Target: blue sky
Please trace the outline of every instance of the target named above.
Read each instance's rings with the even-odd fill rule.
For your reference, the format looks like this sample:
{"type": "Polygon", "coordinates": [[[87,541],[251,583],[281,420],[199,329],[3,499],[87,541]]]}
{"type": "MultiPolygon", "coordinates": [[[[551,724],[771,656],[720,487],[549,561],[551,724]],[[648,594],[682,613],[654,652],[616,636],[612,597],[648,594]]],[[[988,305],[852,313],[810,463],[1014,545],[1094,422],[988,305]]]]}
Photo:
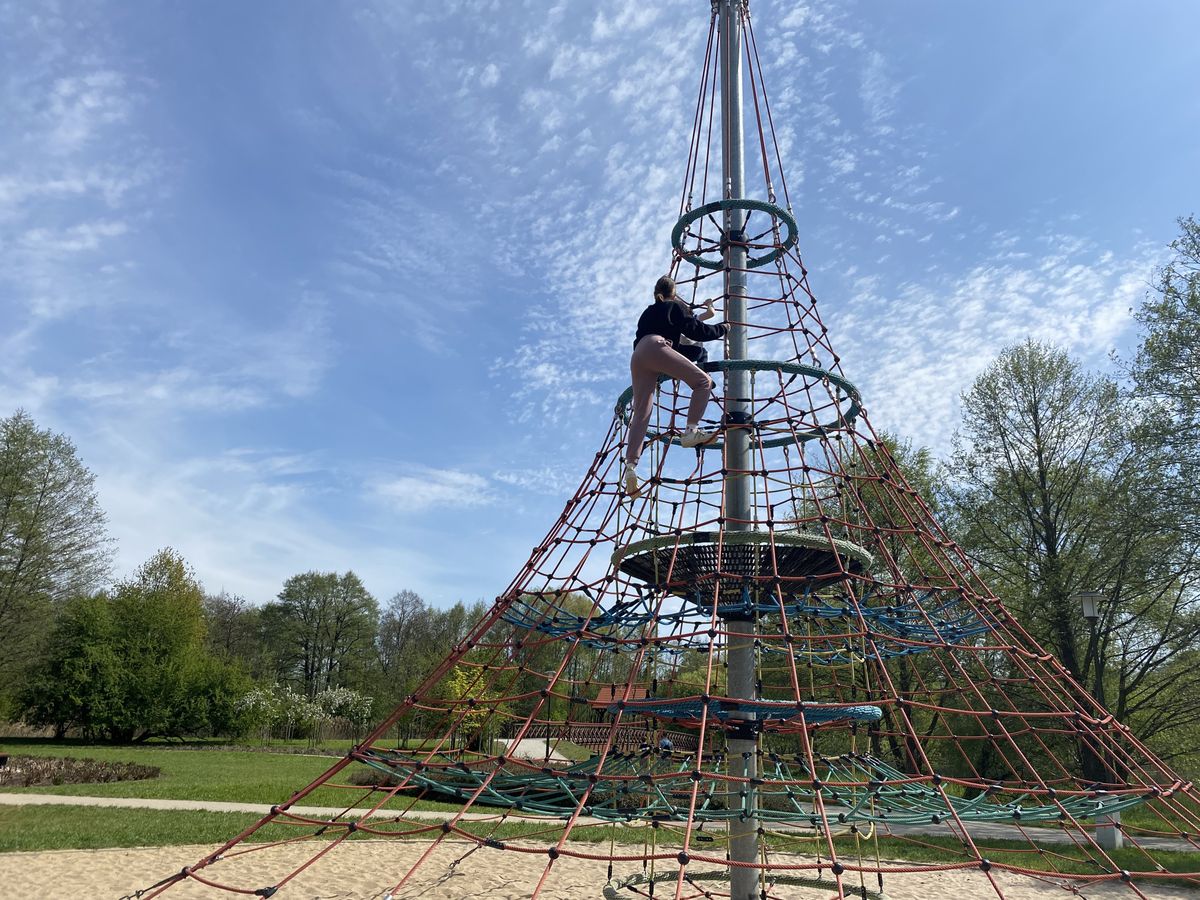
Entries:
{"type": "MultiPolygon", "coordinates": [[[[437,603],[494,598],[555,520],[606,432],[613,400],[625,386],[633,321],[667,262],[707,24],[707,0],[285,3],[0,2],[0,416],[24,407],[43,426],[71,435],[96,478],[124,575],[164,545],[183,553],[206,586],[265,602],[299,571],[355,569],[380,600],[409,587],[437,603]]],[[[1136,338],[1131,315],[1181,216],[1195,212],[1200,159],[1200,5],[1181,2],[752,2],[752,9],[811,281],[848,376],[862,388],[874,425],[944,449],[958,419],[957,397],[1001,347],[1029,336],[1055,341],[1097,368],[1136,338]]]]}

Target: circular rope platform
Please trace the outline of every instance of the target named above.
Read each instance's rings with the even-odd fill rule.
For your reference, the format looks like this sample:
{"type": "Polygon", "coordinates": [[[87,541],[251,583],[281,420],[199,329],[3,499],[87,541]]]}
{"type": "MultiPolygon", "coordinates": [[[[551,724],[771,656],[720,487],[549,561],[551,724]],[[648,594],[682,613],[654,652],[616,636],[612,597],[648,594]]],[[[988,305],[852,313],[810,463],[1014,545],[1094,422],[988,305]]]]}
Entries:
{"type": "Polygon", "coordinates": [[[740,595],[744,579],[765,577],[833,584],[868,570],[873,560],[870,552],[851,542],[806,532],[725,532],[695,531],[677,535],[662,536],[632,543],[615,551],[611,559],[620,571],[671,593],[683,596],[692,594],[699,581],[722,575],[721,595],[740,595]]]}
{"type": "MultiPolygon", "coordinates": [[[[861,396],[856,386],[847,379],[818,367],[801,363],[772,360],[745,359],[741,360],[723,360],[705,363],[702,367],[707,372],[726,371],[775,372],[803,377],[832,386],[835,405],[839,411],[836,419],[800,430],[794,430],[789,426],[784,434],[776,437],[767,437],[757,442],[763,449],[801,443],[846,427],[857,419],[861,410],[861,396]],[[845,413],[840,412],[841,405],[848,402],[849,407],[845,413]]],[[[633,389],[630,385],[618,398],[614,412],[626,426],[630,420],[633,389]]],[[[647,439],[679,444],[678,435],[648,431],[647,439]]],[[[719,450],[725,444],[720,438],[698,449],[719,450]]],[[[789,421],[797,414],[792,409],[783,419],[789,421]]],[[[762,425],[754,425],[760,434],[769,429],[762,425]]]]}
{"type": "Polygon", "coordinates": [[[629,700],[608,706],[610,712],[624,711],[683,724],[699,724],[704,716],[721,723],[742,724],[752,715],[757,724],[767,722],[812,725],[840,722],[878,722],[882,716],[882,710],[876,705],[834,705],[803,701],[705,699],[692,697],[666,700],[629,700]]]}

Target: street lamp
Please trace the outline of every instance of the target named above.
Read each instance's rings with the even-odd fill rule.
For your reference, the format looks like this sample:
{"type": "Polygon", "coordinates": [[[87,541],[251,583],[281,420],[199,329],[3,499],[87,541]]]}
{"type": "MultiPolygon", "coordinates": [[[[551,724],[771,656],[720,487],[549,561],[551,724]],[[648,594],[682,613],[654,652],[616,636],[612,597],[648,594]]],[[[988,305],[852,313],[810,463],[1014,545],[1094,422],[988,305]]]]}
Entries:
{"type": "Polygon", "coordinates": [[[1102,662],[1099,658],[1098,633],[1098,624],[1100,617],[1100,602],[1105,596],[1101,591],[1078,591],[1070,598],[1079,605],[1083,618],[1087,621],[1089,630],[1088,646],[1083,669],[1090,660],[1095,667],[1096,678],[1092,693],[1097,702],[1104,704],[1102,662]]]}
{"type": "Polygon", "coordinates": [[[1083,619],[1088,620],[1089,624],[1094,628],[1100,616],[1098,605],[1098,601],[1104,597],[1103,593],[1098,591],[1081,591],[1073,595],[1073,599],[1077,600],[1081,605],[1083,619]]]}
{"type": "MultiPolygon", "coordinates": [[[[1095,686],[1091,692],[1097,701],[1103,703],[1103,671],[1097,644],[1097,627],[1100,616],[1099,603],[1106,595],[1098,591],[1079,591],[1071,597],[1080,604],[1082,616],[1088,622],[1090,634],[1088,656],[1092,658],[1096,671],[1095,686]]],[[[1106,850],[1118,849],[1123,846],[1123,836],[1119,811],[1097,817],[1095,837],[1098,844],[1106,850]]]]}

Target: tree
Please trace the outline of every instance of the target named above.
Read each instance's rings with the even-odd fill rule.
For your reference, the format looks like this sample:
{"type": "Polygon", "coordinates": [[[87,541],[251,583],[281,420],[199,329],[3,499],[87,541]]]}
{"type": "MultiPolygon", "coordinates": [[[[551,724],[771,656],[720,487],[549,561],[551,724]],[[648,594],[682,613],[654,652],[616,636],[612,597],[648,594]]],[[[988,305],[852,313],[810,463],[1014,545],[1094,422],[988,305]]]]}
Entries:
{"type": "Polygon", "coordinates": [[[163,549],[142,566],[133,577],[117,584],[112,592],[68,601],[41,662],[34,668],[21,698],[24,719],[32,725],[53,725],[60,736],[74,726],[90,736],[103,734],[115,741],[144,740],[154,736],[239,732],[242,727],[237,705],[250,683],[238,668],[212,656],[204,649],[203,590],[182,558],[171,549],[163,549]]]}
{"type": "Polygon", "coordinates": [[[133,577],[117,584],[111,599],[115,644],[122,661],[118,693],[121,702],[107,725],[112,739],[122,741],[191,730],[197,726],[192,692],[203,651],[204,626],[202,614],[203,590],[182,557],[170,549],[161,550],[142,566],[133,577]]]}
{"type": "Polygon", "coordinates": [[[380,617],[377,644],[380,685],[379,693],[391,701],[407,695],[422,672],[425,658],[438,649],[428,646],[429,619],[434,612],[416,592],[406,589],[398,592],[389,600],[380,617]]]}
{"type": "Polygon", "coordinates": [[[278,676],[282,681],[295,683],[310,699],[329,687],[359,687],[366,679],[373,660],[379,613],[377,602],[352,571],[344,574],[310,572],[288,578],[277,600],[264,606],[261,615],[264,640],[274,651],[278,676]]]}
{"type": "Polygon", "coordinates": [[[79,728],[90,738],[100,734],[118,706],[118,686],[121,663],[114,641],[115,628],[110,604],[103,594],[76,597],[66,602],[50,634],[45,655],[41,663],[31,674],[20,694],[18,704],[25,722],[35,727],[53,727],[56,738],[62,739],[70,728],[79,728]]]}
{"type": "Polygon", "coordinates": [[[496,712],[499,695],[488,686],[485,671],[460,664],[453,667],[439,687],[441,698],[447,701],[444,714],[450,726],[451,741],[464,740],[468,747],[485,753],[491,751],[491,740],[498,725],[496,712]],[[463,706],[471,701],[475,702],[468,706],[463,706]]]}
{"type": "Polygon", "coordinates": [[[485,609],[480,602],[466,607],[461,601],[446,609],[436,609],[413,591],[405,589],[391,597],[380,616],[377,643],[377,697],[389,701],[388,706],[408,695],[444,658],[448,650],[463,640],[471,627],[483,617],[485,609]]]}
{"type": "Polygon", "coordinates": [[[250,605],[244,598],[223,592],[215,595],[206,594],[203,600],[203,615],[205,626],[205,645],[208,651],[218,658],[241,665],[253,676],[261,677],[267,674],[268,661],[264,659],[263,647],[260,641],[259,609],[250,605]]]}
{"type": "MultiPolygon", "coordinates": [[[[1070,674],[1145,740],[1183,734],[1200,720],[1200,711],[1189,699],[1200,685],[1195,646],[1200,634],[1200,612],[1189,576],[1195,555],[1173,538],[1158,500],[1154,466],[1139,438],[1138,411],[1108,378],[1087,374],[1061,350],[1030,341],[1004,350],[963,397],[964,420],[951,466],[954,483],[950,494],[963,543],[985,568],[991,586],[1031,633],[1059,658],[1070,674]],[[1102,590],[1101,618],[1091,631],[1073,596],[1084,589],[1102,590]]],[[[1108,781],[1099,760],[1082,747],[1081,758],[1087,776],[1108,781]]],[[[1194,749],[1175,740],[1175,753],[1194,749]]]]}
{"type": "Polygon", "coordinates": [[[1150,409],[1143,423],[1147,440],[1160,451],[1165,470],[1171,477],[1169,491],[1165,491],[1160,501],[1175,508],[1187,541],[1200,539],[1200,225],[1193,216],[1179,220],[1181,235],[1170,245],[1175,257],[1157,273],[1153,291],[1146,299],[1136,317],[1145,330],[1138,351],[1128,370],[1134,381],[1135,393],[1150,409]]]}
{"type": "MultiPolygon", "coordinates": [[[[927,447],[915,447],[891,434],[882,433],[848,462],[848,487],[855,495],[842,514],[850,524],[846,538],[864,543],[873,551],[880,550],[880,572],[897,584],[919,585],[920,589],[907,589],[906,602],[934,609],[947,598],[934,587],[950,587],[954,581],[932,552],[928,542],[941,534],[943,472],[927,447]]],[[[917,770],[920,758],[942,752],[942,742],[929,742],[922,748],[921,735],[930,736],[946,726],[943,712],[912,707],[904,712],[913,728],[900,726],[893,706],[883,705],[881,725],[867,728],[874,753],[890,753],[892,763],[904,772],[917,770]]],[[[951,675],[931,654],[918,653],[894,662],[889,679],[900,696],[906,697],[923,688],[947,688],[951,675]]],[[[820,673],[835,691],[841,675],[830,669],[820,673]]],[[[866,691],[871,677],[866,667],[857,672],[866,691]]],[[[865,599],[872,603],[869,591],[865,599]]]]}
{"type": "Polygon", "coordinates": [[[105,528],[105,517],[97,499],[93,474],[80,462],[75,447],[67,437],[38,429],[29,414],[22,411],[0,421],[0,635],[0,686],[15,685],[19,672],[37,656],[41,637],[49,627],[55,604],[93,591],[109,573],[111,551],[105,528]]]}

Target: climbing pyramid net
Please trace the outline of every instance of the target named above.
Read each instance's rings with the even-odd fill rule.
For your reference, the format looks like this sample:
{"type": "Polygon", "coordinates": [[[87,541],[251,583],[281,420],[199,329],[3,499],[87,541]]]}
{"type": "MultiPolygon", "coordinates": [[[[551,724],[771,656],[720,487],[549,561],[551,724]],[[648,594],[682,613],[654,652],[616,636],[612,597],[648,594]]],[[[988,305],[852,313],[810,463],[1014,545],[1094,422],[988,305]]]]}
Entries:
{"type": "Polygon", "coordinates": [[[605,897],[737,897],[736,875],[752,898],[878,897],[912,878],[950,870],[970,872],[985,892],[1002,896],[1018,875],[1083,893],[1102,881],[1140,895],[1158,879],[1200,883],[1185,853],[1200,849],[1197,794],[1096,702],[1006,611],[910,486],[868,421],[862,397],[834,353],[808,282],[748,8],[737,4],[746,75],[749,169],[745,198],[731,199],[720,175],[718,3],[714,5],[673,245],[673,273],[685,300],[717,299],[729,314],[730,284],[742,284],[746,354],[706,364],[718,385],[707,422],[719,439],[698,451],[678,445],[688,403],[677,382],[661,382],[641,468],[645,489],[632,500],[619,485],[631,390],[621,395],[599,452],[558,520],[486,615],[411,696],[343,759],[217,851],[138,895],[155,896],[185,882],[249,896],[271,896],[347,842],[361,837],[405,843],[382,897],[451,896],[439,888],[464,858],[517,854],[536,859],[539,874],[518,895],[554,898],[554,871],[576,860],[598,861],[608,878],[593,893],[605,897]],[[267,883],[238,881],[237,857],[267,858],[282,847],[293,852],[267,883]],[[730,851],[738,838],[750,841],[751,855],[730,851]],[[315,804],[342,810],[334,815],[304,812],[315,804]],[[741,441],[741,464],[731,468],[731,446],[741,441]],[[733,673],[736,655],[750,666],[733,673]]]}

